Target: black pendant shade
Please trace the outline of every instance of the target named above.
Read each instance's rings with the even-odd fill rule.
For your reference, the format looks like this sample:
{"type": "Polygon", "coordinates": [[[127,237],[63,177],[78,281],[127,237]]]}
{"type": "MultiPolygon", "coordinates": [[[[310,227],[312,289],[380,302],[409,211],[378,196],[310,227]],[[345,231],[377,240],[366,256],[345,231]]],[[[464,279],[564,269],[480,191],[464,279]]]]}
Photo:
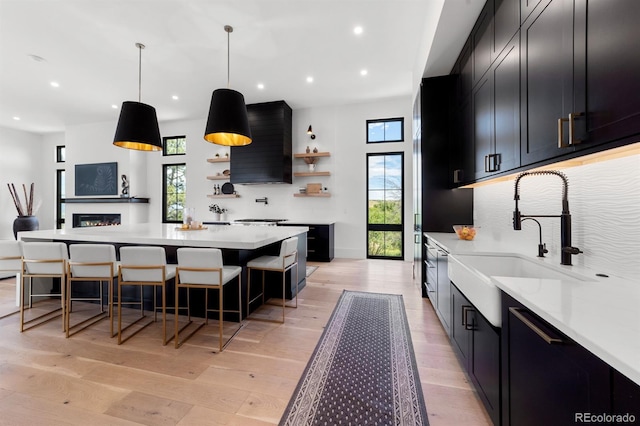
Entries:
{"type": "Polygon", "coordinates": [[[159,151],[163,149],[155,108],[149,105],[140,102],[127,101],[123,102],[113,143],[114,145],[125,148],[144,151],[159,151]]]}
{"type": "Polygon", "coordinates": [[[231,89],[218,89],[213,92],[204,138],[207,141],[215,144],[227,146],[242,146],[250,144],[252,140],[251,130],[249,126],[246,107],[243,95],[241,93],[231,89]]]}

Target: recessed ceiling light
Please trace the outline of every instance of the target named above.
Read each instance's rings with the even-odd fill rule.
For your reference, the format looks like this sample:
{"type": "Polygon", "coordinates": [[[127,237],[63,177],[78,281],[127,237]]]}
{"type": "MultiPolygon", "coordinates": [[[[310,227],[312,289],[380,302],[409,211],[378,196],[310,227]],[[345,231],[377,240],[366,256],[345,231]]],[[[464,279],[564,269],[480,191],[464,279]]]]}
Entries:
{"type": "Polygon", "coordinates": [[[113,109],[118,109],[118,105],[114,104],[112,104],[111,107],[113,109]]]}
{"type": "Polygon", "coordinates": [[[363,68],[360,72],[361,77],[362,76],[366,76],[368,74],[368,70],[364,69],[363,68]]]}
{"type": "Polygon", "coordinates": [[[58,82],[54,81],[53,81],[49,83],[51,84],[50,85],[55,88],[61,87],[60,86],[60,84],[58,82]]]}
{"type": "Polygon", "coordinates": [[[263,90],[265,86],[264,85],[263,83],[258,83],[257,86],[258,89],[263,90]]]}
{"type": "Polygon", "coordinates": [[[174,100],[178,100],[180,98],[176,95],[172,95],[172,99],[174,100]]]}
{"type": "Polygon", "coordinates": [[[357,35],[361,35],[363,32],[363,27],[361,26],[355,26],[353,32],[357,35]]]}
{"type": "Polygon", "coordinates": [[[312,83],[314,80],[312,76],[308,76],[306,79],[306,80],[308,83],[312,83]]]}
{"type": "Polygon", "coordinates": [[[16,116],[12,117],[14,119],[12,120],[19,121],[22,119],[20,117],[16,116]]]}

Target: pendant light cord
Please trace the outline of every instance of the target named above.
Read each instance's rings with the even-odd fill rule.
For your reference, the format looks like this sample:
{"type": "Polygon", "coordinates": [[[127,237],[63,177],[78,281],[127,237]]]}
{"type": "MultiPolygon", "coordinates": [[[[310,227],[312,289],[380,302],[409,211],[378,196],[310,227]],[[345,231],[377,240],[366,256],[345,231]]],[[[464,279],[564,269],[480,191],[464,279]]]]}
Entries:
{"type": "Polygon", "coordinates": [[[141,43],[136,43],[136,47],[140,48],[139,49],[139,94],[138,101],[140,104],[141,100],[141,52],[145,47],[145,45],[141,43]]]}
{"type": "Polygon", "coordinates": [[[228,35],[227,48],[227,77],[228,75],[227,82],[227,88],[230,89],[230,33],[233,32],[233,27],[229,25],[225,25],[224,28],[228,35]]]}

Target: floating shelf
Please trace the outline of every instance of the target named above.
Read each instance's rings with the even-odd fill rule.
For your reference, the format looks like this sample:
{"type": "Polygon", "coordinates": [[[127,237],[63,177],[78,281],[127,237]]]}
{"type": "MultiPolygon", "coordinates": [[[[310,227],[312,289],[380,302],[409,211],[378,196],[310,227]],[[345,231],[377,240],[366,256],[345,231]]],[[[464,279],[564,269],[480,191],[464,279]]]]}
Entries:
{"type": "Polygon", "coordinates": [[[211,176],[207,176],[206,178],[209,180],[226,180],[230,179],[230,176],[226,175],[215,175],[211,176]]]}
{"type": "Polygon", "coordinates": [[[91,198],[87,197],[88,198],[66,198],[61,200],[61,202],[69,204],[74,203],[149,203],[149,198],[127,197],[115,197],[109,198],[95,197],[91,198]]]}
{"type": "Polygon", "coordinates": [[[319,152],[315,153],[311,152],[312,153],[300,153],[294,154],[295,159],[296,158],[315,157],[326,157],[330,156],[330,152],[319,152]]]}
{"type": "Polygon", "coordinates": [[[227,157],[222,157],[218,158],[207,158],[207,162],[212,163],[223,163],[230,162],[230,159],[227,157]]]}
{"type": "Polygon", "coordinates": [[[330,176],[330,172],[328,171],[321,171],[317,172],[294,172],[294,176],[298,177],[311,176],[330,176]]]}
{"type": "Polygon", "coordinates": [[[208,194],[207,197],[210,198],[239,198],[240,196],[241,195],[235,194],[224,194],[216,195],[208,194]]]}
{"type": "Polygon", "coordinates": [[[329,193],[324,192],[322,193],[315,194],[311,194],[293,193],[294,197],[329,197],[332,195],[329,193]]]}

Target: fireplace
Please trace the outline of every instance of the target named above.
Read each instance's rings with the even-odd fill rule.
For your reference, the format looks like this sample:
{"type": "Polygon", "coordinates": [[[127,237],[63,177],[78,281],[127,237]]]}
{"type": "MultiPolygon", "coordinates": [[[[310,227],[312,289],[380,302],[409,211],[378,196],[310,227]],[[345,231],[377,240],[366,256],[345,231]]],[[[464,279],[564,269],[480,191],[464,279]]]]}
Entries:
{"type": "Polygon", "coordinates": [[[119,225],[121,224],[121,214],[75,214],[75,212],[72,216],[72,224],[74,228],[83,227],[108,226],[119,225]]]}

